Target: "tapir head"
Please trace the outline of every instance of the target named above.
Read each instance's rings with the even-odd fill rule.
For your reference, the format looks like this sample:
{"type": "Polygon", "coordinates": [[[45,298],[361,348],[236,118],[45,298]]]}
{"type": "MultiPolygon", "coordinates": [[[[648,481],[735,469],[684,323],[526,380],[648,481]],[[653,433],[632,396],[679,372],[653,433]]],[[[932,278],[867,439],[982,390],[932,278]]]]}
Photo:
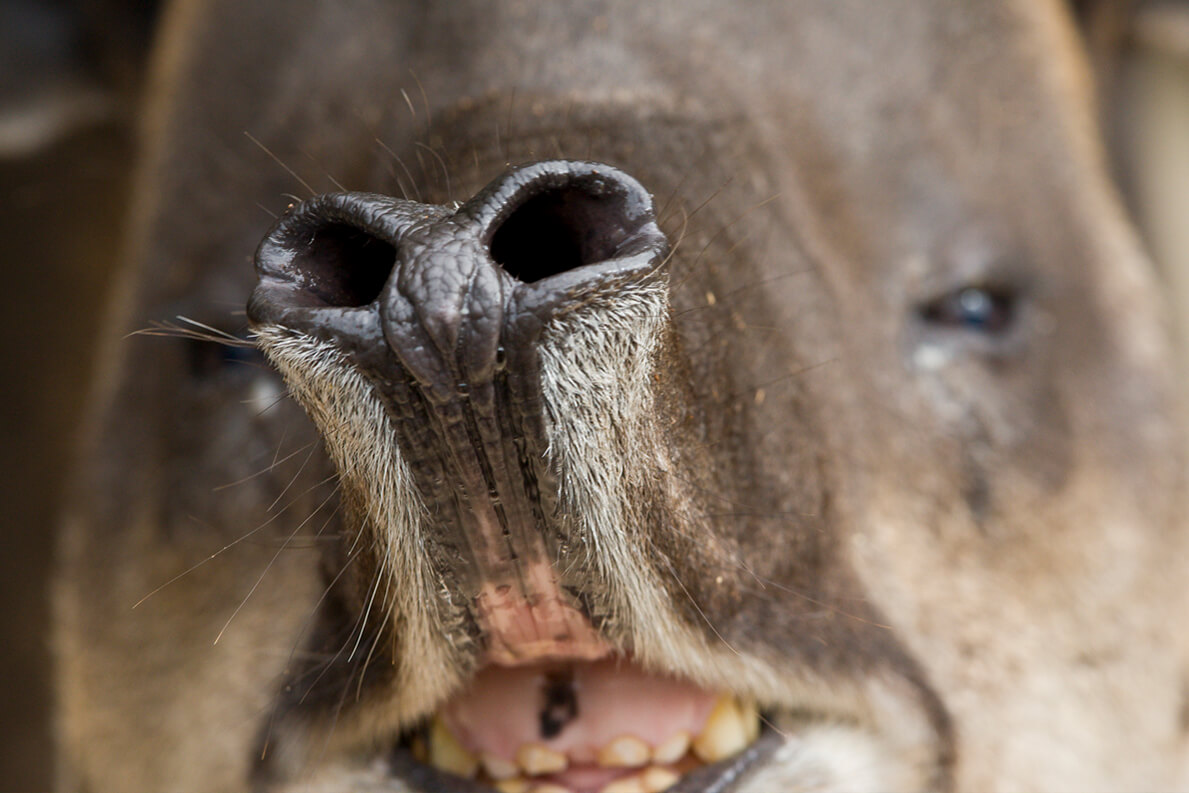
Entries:
{"type": "MultiPolygon", "coordinates": [[[[635,179],[609,165],[551,160],[509,171],[453,210],[372,194],[331,194],[293,207],[262,244],[256,258],[260,281],[248,310],[261,345],[317,424],[338,469],[346,522],[343,556],[335,561],[350,568],[339,592],[375,664],[367,681],[373,709],[398,726],[411,727],[440,710],[471,747],[508,762],[526,745],[540,745],[575,764],[626,734],[650,747],[693,739],[699,761],[720,762],[756,740],[760,725],[756,705],[790,702],[789,679],[828,677],[819,649],[770,637],[809,623],[818,640],[848,646],[851,663],[885,668],[910,690],[917,675],[850,582],[821,509],[827,500],[812,452],[800,460],[803,500],[797,512],[771,524],[779,499],[754,500],[751,467],[732,465],[716,451],[739,441],[721,421],[709,423],[670,302],[669,244],[657,224],[651,196],[635,179]],[[717,706],[728,734],[716,744],[707,720],[717,706]],[[502,688],[513,712],[492,710],[502,688]],[[731,511],[746,500],[758,521],[731,511]]],[[[799,442],[811,450],[817,441],[807,421],[799,442]]],[[[673,774],[683,748],[656,774],[673,774]]]]}
{"type": "Polygon", "coordinates": [[[134,328],[177,313],[234,332],[247,294],[249,335],[284,378],[265,367],[228,366],[203,343],[138,339],[115,378],[66,538],[58,609],[65,755],[86,789],[312,790],[588,793],[843,790],[1168,789],[1184,777],[1186,672],[1182,428],[1157,286],[1105,176],[1073,29],[1057,2],[757,2],[737,11],[711,2],[613,4],[605,16],[546,3],[291,1],[268,13],[258,3],[179,3],[137,206],[134,328]],[[244,130],[313,187],[276,219],[256,209],[294,189],[285,169],[232,157],[244,130]],[[242,43],[268,41],[284,56],[267,66],[242,43]]]}

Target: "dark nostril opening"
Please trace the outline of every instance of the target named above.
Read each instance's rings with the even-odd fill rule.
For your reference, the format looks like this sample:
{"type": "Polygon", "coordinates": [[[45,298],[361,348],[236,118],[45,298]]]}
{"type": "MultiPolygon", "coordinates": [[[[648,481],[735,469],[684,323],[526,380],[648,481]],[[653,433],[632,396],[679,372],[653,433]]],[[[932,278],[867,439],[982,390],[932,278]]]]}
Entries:
{"type": "Polygon", "coordinates": [[[393,245],[362,230],[345,224],[333,223],[313,228],[308,242],[294,251],[291,266],[299,273],[306,288],[327,304],[340,307],[355,307],[367,305],[378,297],[395,264],[396,250],[393,245]]]}
{"type": "Polygon", "coordinates": [[[634,229],[627,219],[626,199],[622,193],[592,193],[588,186],[574,183],[548,189],[528,199],[508,215],[493,234],[490,247],[492,258],[511,275],[521,281],[531,283],[563,272],[611,258],[634,229]]]}

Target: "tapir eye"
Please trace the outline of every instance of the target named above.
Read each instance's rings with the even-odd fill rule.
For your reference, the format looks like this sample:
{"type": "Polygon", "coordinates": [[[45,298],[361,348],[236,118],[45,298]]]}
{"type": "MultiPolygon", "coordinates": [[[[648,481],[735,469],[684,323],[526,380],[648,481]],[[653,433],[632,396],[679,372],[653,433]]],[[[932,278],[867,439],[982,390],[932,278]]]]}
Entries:
{"type": "Polygon", "coordinates": [[[1002,335],[1012,327],[1017,315],[1017,302],[1015,292],[1007,288],[984,286],[964,286],[942,295],[924,304],[919,310],[919,315],[925,322],[937,326],[992,335],[1002,335]]]}

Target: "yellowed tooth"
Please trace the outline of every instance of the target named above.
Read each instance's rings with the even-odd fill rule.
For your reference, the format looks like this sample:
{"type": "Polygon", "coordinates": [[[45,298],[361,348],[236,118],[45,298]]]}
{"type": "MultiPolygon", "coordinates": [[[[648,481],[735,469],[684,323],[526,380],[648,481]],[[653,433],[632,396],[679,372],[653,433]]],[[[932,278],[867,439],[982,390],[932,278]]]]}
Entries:
{"type": "Polygon", "coordinates": [[[660,764],[669,764],[675,762],[685,755],[689,748],[690,742],[690,734],[684,730],[676,733],[662,743],[653,752],[653,761],[660,764]]]}
{"type": "Polygon", "coordinates": [[[525,778],[516,778],[504,779],[494,782],[493,787],[500,793],[528,793],[529,787],[529,783],[525,778]]]}
{"type": "Polygon", "coordinates": [[[483,768],[490,777],[494,780],[499,780],[510,779],[517,776],[520,770],[515,762],[485,752],[480,754],[480,762],[483,768]]]}
{"type": "Polygon", "coordinates": [[[519,766],[530,775],[536,775],[560,772],[566,769],[568,765],[567,757],[563,754],[552,750],[539,743],[525,743],[517,751],[516,760],[519,766]]]}
{"type": "Polygon", "coordinates": [[[645,793],[660,793],[671,787],[680,779],[681,775],[670,769],[653,766],[640,773],[640,779],[645,793]]]}
{"type": "Polygon", "coordinates": [[[748,727],[744,722],[744,715],[740,710],[739,703],[730,695],[722,695],[717,702],[700,734],[692,740],[692,748],[697,757],[707,763],[713,763],[736,754],[748,745],[748,727]]]}
{"type": "Polygon", "coordinates": [[[479,765],[478,759],[464,748],[446,726],[442,719],[438,716],[431,725],[429,740],[429,763],[435,767],[453,774],[470,779],[476,775],[479,765]]]}
{"type": "Polygon", "coordinates": [[[757,740],[761,727],[761,721],[758,709],[754,702],[741,702],[739,706],[740,715],[745,727],[745,733],[747,744],[749,745],[757,740]]]}
{"type": "Polygon", "coordinates": [[[533,786],[528,793],[572,793],[569,788],[551,783],[543,783],[533,786]]]}
{"type": "Polygon", "coordinates": [[[597,757],[598,764],[603,767],[620,768],[632,768],[644,766],[648,763],[652,755],[651,747],[639,738],[631,735],[623,735],[616,738],[598,750],[597,757]]]}
{"type": "Polygon", "coordinates": [[[640,775],[631,775],[633,776],[619,778],[609,783],[602,788],[599,793],[647,793],[640,775]]]}

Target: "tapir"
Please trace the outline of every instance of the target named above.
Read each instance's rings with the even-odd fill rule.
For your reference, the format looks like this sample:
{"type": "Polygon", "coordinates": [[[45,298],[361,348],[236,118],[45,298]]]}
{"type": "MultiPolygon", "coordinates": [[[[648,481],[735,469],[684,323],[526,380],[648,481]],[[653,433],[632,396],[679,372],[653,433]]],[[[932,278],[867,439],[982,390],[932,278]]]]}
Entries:
{"type": "Polygon", "coordinates": [[[491,793],[1168,790],[1189,785],[1183,427],[1161,289],[1106,173],[1087,66],[1068,9],[1054,0],[586,3],[363,0],[179,0],[168,7],[154,48],[127,242],[62,533],[54,590],[59,788],[64,791],[309,791],[491,793]]]}

